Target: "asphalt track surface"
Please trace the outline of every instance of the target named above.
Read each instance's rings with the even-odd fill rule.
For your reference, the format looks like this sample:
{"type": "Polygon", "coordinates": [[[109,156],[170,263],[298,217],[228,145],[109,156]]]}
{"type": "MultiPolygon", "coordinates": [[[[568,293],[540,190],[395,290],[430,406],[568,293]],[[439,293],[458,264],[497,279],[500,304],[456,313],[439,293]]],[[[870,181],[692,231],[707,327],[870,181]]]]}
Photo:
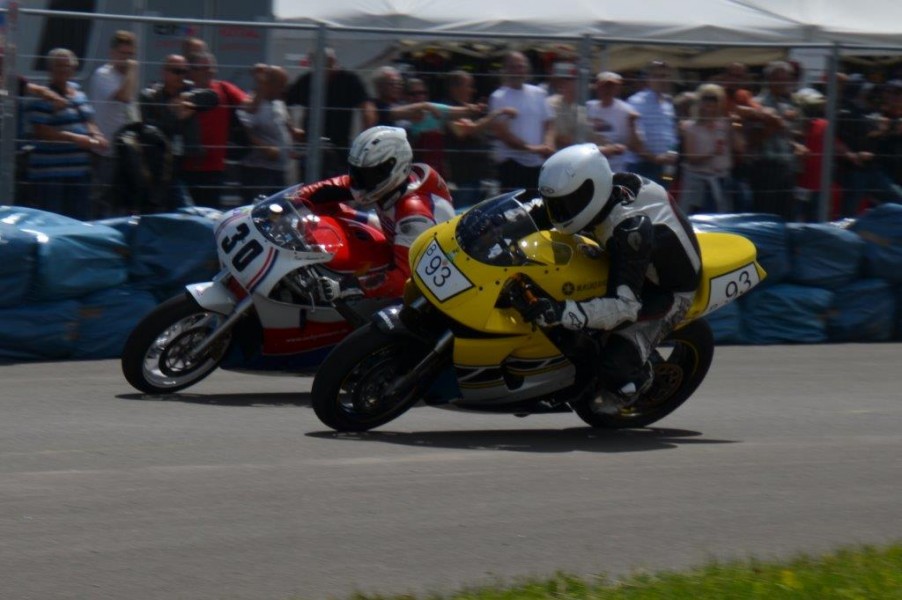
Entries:
{"type": "Polygon", "coordinates": [[[535,417],[488,416],[418,407],[374,434],[336,436],[324,430],[307,404],[310,379],[265,377],[219,372],[181,396],[148,398],[134,392],[120,376],[117,361],[0,365],[0,599],[233,599],[344,598],[354,591],[385,594],[448,592],[462,587],[567,571],[582,575],[689,567],[716,558],[778,558],[859,543],[902,541],[902,344],[719,348],[709,378],[686,406],[651,429],[622,432],[592,431],[573,415],[535,417]]]}

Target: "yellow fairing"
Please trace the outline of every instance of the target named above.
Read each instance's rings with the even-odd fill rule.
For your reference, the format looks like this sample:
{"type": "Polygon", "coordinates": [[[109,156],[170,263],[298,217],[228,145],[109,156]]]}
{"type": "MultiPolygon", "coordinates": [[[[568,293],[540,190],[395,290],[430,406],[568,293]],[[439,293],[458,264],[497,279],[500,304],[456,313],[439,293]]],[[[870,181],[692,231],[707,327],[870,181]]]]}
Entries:
{"type": "Polygon", "coordinates": [[[485,264],[473,259],[462,252],[453,235],[460,216],[439,225],[417,239],[411,248],[410,257],[412,276],[418,287],[430,301],[455,320],[471,328],[488,333],[529,335],[533,333],[533,326],[524,322],[514,308],[494,308],[504,284],[513,276],[520,273],[527,275],[542,287],[546,293],[557,299],[583,300],[604,294],[606,290],[608,265],[607,258],[595,242],[584,237],[567,235],[554,231],[540,231],[519,241],[520,248],[527,257],[539,264],[504,267],[485,264]],[[417,272],[416,267],[432,239],[438,242],[444,255],[473,284],[470,288],[442,301],[432,293],[428,285],[417,272]]]}
{"type": "Polygon", "coordinates": [[[718,232],[696,232],[701,251],[702,265],[701,282],[694,301],[684,321],[688,322],[713,311],[746,293],[766,277],[765,271],[756,261],[756,248],[752,242],[740,235],[718,232]]]}
{"type": "MultiPolygon", "coordinates": [[[[460,216],[434,228],[416,240],[410,251],[412,280],[430,302],[456,321],[472,329],[503,337],[455,338],[454,361],[457,365],[499,365],[510,357],[539,361],[557,356],[559,352],[542,332],[523,320],[515,309],[495,307],[504,285],[516,274],[526,274],[549,295],[559,300],[585,300],[606,293],[608,266],[607,255],[591,239],[549,231],[532,233],[518,242],[520,249],[529,260],[529,264],[503,267],[486,264],[471,258],[460,249],[454,235],[460,216]],[[438,298],[416,268],[421,260],[449,261],[465,278],[467,287],[443,298],[438,298]],[[437,252],[433,242],[437,243],[442,252],[437,252]]],[[[753,287],[765,277],[765,271],[757,264],[755,246],[744,237],[729,233],[698,232],[703,264],[701,285],[685,321],[690,321],[732,301],[753,287]]]]}

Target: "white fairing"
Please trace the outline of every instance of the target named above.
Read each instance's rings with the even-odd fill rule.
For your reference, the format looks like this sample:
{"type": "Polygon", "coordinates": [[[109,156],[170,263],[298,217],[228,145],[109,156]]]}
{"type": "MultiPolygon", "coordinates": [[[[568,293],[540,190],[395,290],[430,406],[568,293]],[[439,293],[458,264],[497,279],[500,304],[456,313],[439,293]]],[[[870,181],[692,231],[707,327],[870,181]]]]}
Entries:
{"type": "Polygon", "coordinates": [[[248,292],[267,296],[274,286],[288,273],[305,265],[328,262],[332,258],[331,254],[323,252],[303,252],[280,248],[268,241],[257,229],[251,219],[252,206],[243,206],[235,209],[225,214],[215,232],[218,256],[221,263],[248,292]]]}
{"type": "Polygon", "coordinates": [[[187,291],[197,302],[201,307],[210,311],[222,314],[230,314],[236,305],[235,297],[220,280],[217,278],[212,281],[190,285],[186,286],[187,291]]]}

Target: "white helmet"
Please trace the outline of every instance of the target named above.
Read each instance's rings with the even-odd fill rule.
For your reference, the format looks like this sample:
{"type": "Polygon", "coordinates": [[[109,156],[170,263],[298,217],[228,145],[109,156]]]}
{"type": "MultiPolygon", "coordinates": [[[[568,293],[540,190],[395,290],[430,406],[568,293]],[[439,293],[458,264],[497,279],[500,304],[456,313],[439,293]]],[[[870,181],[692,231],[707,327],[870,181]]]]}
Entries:
{"type": "Polygon", "coordinates": [[[547,159],[541,168],[538,183],[538,189],[542,196],[552,224],[560,231],[571,234],[581,231],[606,209],[609,202],[613,202],[611,195],[613,187],[613,174],[607,160],[595,144],[587,143],[567,147],[557,152],[547,159]]]}
{"type": "Polygon", "coordinates": [[[371,206],[377,202],[390,203],[398,198],[388,198],[389,194],[399,188],[407,180],[411,170],[412,150],[407,140],[406,133],[403,128],[384,126],[376,126],[361,132],[352,143],[348,159],[351,191],[355,200],[363,206],[371,206]]]}

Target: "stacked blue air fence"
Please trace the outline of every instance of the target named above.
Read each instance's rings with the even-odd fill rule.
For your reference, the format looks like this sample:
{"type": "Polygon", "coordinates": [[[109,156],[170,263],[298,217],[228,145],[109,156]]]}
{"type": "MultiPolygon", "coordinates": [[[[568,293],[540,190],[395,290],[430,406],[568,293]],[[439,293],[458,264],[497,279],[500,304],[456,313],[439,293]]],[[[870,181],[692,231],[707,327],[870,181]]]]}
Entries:
{"type": "Polygon", "coordinates": [[[182,290],[184,285],[210,279],[219,269],[213,234],[219,211],[203,211],[131,217],[86,223],[51,213],[28,208],[2,206],[0,210],[0,360],[83,359],[118,357],[130,332],[141,319],[162,301],[182,290]]]}
{"type": "MultiPolygon", "coordinates": [[[[185,284],[207,280],[219,270],[212,232],[220,215],[215,211],[198,211],[124,218],[85,223],[54,214],[21,207],[0,207],[0,360],[117,358],[131,329],[160,302],[181,291],[185,284]]],[[[691,218],[699,231],[727,231],[744,235],[756,244],[759,261],[769,276],[755,291],[707,317],[720,344],[756,344],[884,341],[902,338],[902,205],[887,204],[871,210],[853,222],[838,224],[788,224],[773,215],[750,214],[700,215],[691,218]]]]}

